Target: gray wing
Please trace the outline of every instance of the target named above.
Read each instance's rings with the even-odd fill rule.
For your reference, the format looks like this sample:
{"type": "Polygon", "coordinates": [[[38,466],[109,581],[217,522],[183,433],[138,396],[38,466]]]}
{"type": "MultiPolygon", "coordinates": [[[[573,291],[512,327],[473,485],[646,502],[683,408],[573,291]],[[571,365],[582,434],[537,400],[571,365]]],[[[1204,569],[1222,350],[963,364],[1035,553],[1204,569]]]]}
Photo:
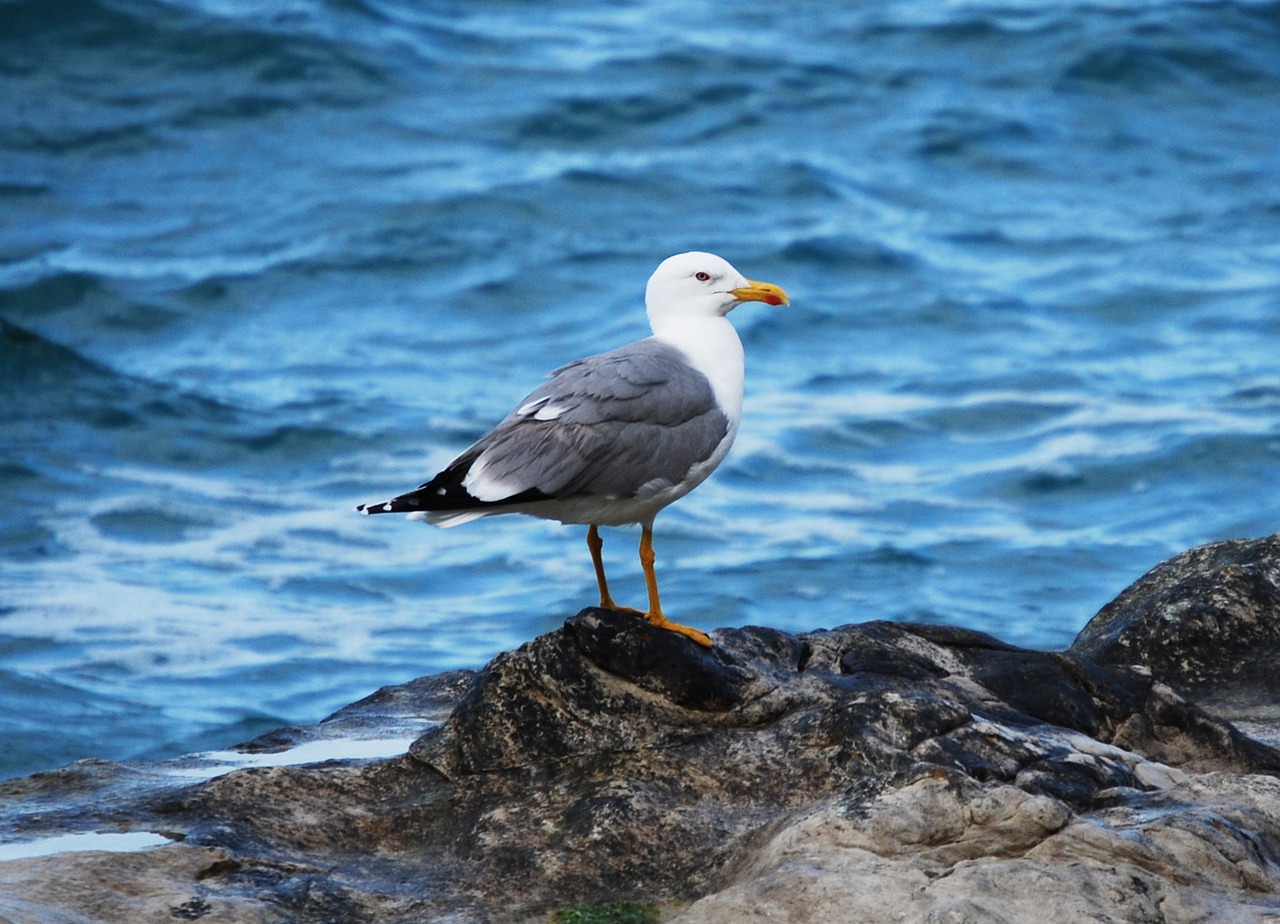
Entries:
{"type": "Polygon", "coordinates": [[[502,488],[509,497],[533,490],[551,498],[584,494],[629,498],[681,482],[693,466],[709,458],[728,432],[729,422],[717,403],[708,378],[688,364],[680,350],[651,338],[562,367],[468,452],[475,481],[502,488]]]}

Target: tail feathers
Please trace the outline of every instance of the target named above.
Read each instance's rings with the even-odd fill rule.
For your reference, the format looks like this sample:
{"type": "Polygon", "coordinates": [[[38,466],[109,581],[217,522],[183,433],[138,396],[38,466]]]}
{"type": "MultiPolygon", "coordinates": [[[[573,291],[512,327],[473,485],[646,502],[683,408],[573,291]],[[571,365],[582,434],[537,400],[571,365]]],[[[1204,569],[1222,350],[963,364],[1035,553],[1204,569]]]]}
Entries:
{"type": "Polygon", "coordinates": [[[465,459],[450,467],[416,489],[386,501],[358,505],[355,510],[366,515],[389,513],[406,513],[417,519],[453,525],[496,512],[501,512],[498,508],[548,499],[550,496],[535,488],[502,499],[485,501],[472,496],[463,484],[473,459],[465,459]]]}
{"type": "Polygon", "coordinates": [[[358,512],[366,515],[401,512],[406,513],[424,512],[422,506],[404,500],[411,495],[405,495],[390,500],[373,503],[359,505],[354,509],[358,512]]]}

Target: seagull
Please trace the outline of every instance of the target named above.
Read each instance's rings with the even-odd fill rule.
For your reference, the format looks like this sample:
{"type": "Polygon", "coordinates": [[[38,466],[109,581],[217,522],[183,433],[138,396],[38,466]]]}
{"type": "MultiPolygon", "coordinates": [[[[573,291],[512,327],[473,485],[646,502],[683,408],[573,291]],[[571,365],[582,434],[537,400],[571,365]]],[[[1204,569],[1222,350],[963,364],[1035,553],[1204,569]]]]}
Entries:
{"type": "Polygon", "coordinates": [[[419,488],[389,500],[356,507],[363,514],[400,513],[445,528],[490,515],[520,513],[588,527],[586,538],[596,575],[602,608],[630,613],[709,648],[713,645],[707,633],[669,621],[662,612],[654,566],[653,525],[657,513],[701,484],[725,458],[737,434],[743,405],[744,352],[728,313],[746,301],[789,306],[789,297],[779,286],[747,279],[723,258],[706,252],[687,252],[664,259],[647,282],[645,300],[652,336],[560,367],[490,431],[419,488]],[[649,593],[646,612],[615,604],[606,581],[599,527],[641,525],[639,556],[649,593]]]}

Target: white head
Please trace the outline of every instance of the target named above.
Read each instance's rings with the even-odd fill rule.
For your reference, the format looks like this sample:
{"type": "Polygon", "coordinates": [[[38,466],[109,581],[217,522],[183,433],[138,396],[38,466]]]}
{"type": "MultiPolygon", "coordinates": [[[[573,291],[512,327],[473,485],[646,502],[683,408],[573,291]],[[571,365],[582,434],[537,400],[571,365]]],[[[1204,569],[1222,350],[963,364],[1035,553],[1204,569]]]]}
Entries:
{"type": "Polygon", "coordinates": [[[759,301],[774,305],[790,304],[786,293],[778,286],[749,280],[724,259],[713,254],[702,252],[688,252],[669,257],[660,264],[649,279],[646,290],[646,307],[651,326],[656,330],[664,324],[690,318],[723,317],[734,308],[746,301],[759,301]]]}

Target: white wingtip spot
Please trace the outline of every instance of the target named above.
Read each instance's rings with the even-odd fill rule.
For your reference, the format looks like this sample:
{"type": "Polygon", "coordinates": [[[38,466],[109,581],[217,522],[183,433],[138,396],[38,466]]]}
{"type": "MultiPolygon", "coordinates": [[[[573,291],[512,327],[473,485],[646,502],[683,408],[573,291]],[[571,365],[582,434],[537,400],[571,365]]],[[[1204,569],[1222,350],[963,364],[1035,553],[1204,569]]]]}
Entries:
{"type": "Polygon", "coordinates": [[[557,420],[568,408],[561,406],[553,405],[549,403],[538,410],[533,416],[536,420],[545,421],[557,420]]]}
{"type": "Polygon", "coordinates": [[[518,416],[525,417],[532,415],[533,419],[544,421],[556,420],[570,408],[553,404],[549,397],[543,397],[520,406],[515,412],[518,416]]]}

